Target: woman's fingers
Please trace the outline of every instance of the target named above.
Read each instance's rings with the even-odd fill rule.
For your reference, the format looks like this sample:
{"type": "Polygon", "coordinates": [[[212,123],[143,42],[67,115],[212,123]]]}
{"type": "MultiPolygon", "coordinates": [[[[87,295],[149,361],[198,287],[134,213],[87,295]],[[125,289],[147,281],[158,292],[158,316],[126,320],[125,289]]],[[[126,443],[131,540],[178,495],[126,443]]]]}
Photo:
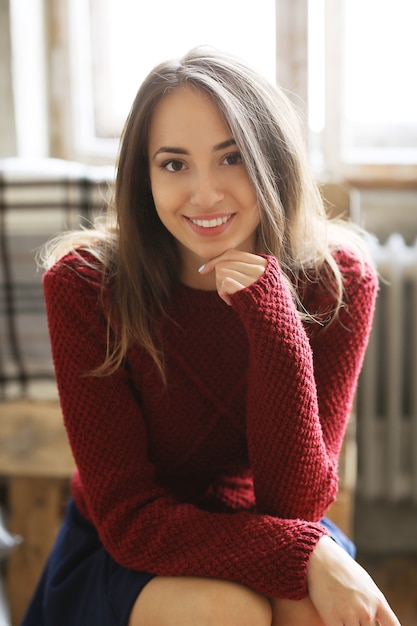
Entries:
{"type": "Polygon", "coordinates": [[[216,285],[219,295],[227,304],[231,304],[230,296],[242,289],[249,286],[261,277],[265,269],[267,262],[265,258],[254,254],[235,250],[229,250],[218,257],[211,259],[203,266],[199,270],[202,275],[206,275],[215,272],[216,278],[216,285]]]}

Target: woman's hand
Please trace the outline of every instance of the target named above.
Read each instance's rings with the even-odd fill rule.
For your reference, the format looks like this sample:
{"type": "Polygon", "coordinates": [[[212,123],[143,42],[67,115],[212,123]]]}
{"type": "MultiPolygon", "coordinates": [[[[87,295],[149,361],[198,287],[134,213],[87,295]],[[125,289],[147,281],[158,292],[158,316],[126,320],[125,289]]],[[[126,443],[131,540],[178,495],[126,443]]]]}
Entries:
{"type": "Polygon", "coordinates": [[[382,593],[365,570],[328,536],[324,536],[320,539],[311,555],[307,571],[307,579],[310,598],[325,626],[333,626],[337,624],[345,626],[375,626],[375,622],[383,626],[399,626],[399,622],[382,593]]]}
{"type": "Polygon", "coordinates": [[[207,275],[215,271],[216,281],[216,287],[220,297],[229,305],[231,305],[230,295],[250,285],[260,278],[264,272],[267,264],[267,260],[260,256],[251,253],[234,250],[228,250],[221,255],[210,260],[203,266],[199,269],[200,275],[207,275]]]}

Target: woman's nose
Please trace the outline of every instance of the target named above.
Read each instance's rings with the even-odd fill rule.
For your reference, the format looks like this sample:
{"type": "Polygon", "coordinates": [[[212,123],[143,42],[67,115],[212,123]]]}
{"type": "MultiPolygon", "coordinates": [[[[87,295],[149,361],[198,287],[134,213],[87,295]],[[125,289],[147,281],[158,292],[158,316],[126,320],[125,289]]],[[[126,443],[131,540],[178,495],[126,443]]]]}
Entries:
{"type": "Polygon", "coordinates": [[[191,197],[191,204],[202,209],[209,209],[219,202],[224,198],[224,193],[221,188],[220,181],[212,174],[207,172],[205,173],[201,173],[195,176],[194,184],[191,197]]]}

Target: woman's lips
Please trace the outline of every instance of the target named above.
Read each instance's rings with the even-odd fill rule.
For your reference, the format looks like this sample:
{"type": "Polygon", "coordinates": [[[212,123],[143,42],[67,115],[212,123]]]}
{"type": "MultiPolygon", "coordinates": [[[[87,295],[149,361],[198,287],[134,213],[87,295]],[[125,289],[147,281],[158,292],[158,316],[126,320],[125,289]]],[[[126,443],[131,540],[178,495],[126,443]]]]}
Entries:
{"type": "Polygon", "coordinates": [[[186,217],[187,221],[194,232],[204,236],[214,236],[220,234],[227,229],[235,214],[228,214],[220,216],[208,218],[198,218],[186,217]]]}

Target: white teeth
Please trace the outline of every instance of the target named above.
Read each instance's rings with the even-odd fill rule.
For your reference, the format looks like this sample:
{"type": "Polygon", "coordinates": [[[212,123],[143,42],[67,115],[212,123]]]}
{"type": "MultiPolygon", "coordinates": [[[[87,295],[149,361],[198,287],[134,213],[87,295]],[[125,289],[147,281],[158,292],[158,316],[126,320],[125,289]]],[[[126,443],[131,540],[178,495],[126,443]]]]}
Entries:
{"type": "Polygon", "coordinates": [[[229,216],[220,217],[215,219],[207,220],[195,220],[191,218],[190,219],[194,224],[200,227],[207,228],[211,228],[222,225],[223,224],[227,222],[231,217],[231,215],[227,215],[229,216]]]}

